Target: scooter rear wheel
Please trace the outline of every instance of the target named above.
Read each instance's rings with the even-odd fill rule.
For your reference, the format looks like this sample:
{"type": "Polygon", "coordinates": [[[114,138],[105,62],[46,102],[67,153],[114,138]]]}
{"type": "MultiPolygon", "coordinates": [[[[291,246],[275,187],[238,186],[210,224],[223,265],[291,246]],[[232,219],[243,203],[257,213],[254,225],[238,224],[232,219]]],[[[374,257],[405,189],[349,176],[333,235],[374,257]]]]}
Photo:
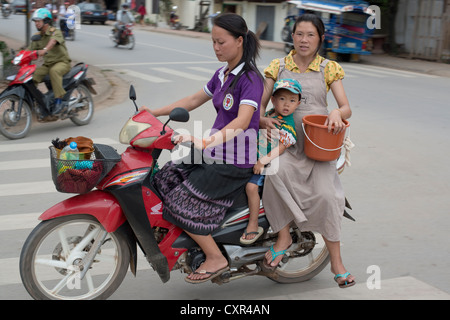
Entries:
{"type": "Polygon", "coordinates": [[[18,109],[19,107],[20,98],[15,95],[10,95],[0,99],[0,132],[6,137],[13,140],[23,138],[27,135],[31,128],[32,122],[32,112],[30,107],[24,99],[22,103],[22,108],[20,114],[18,109]]]}
{"type": "Polygon", "coordinates": [[[118,230],[108,234],[103,227],[94,217],[87,215],[70,215],[41,222],[32,232],[27,239],[22,249],[19,266],[22,281],[27,291],[34,299],[53,300],[78,300],[105,299],[115,292],[123,280],[127,272],[130,259],[130,252],[124,235],[118,230]],[[81,273],[85,267],[83,259],[88,256],[95,247],[96,238],[99,238],[100,247],[87,271],[85,276],[81,278],[81,273]],[[106,233],[106,239],[100,237],[106,233]]]}

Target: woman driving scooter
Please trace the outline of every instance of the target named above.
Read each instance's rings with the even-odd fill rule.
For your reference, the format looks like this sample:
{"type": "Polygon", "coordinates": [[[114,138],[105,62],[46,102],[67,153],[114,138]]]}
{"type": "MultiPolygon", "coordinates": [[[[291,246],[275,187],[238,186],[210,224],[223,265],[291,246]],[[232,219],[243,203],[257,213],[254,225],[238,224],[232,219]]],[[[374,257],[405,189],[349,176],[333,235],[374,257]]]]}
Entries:
{"type": "Polygon", "coordinates": [[[228,208],[232,206],[235,196],[244,191],[245,186],[252,174],[252,169],[256,159],[252,159],[252,151],[256,155],[256,136],[259,126],[259,109],[263,88],[263,79],[254,62],[259,54],[260,45],[254,33],[248,30],[245,20],[237,14],[225,13],[214,18],[212,32],[213,47],[218,60],[227,63],[224,67],[218,69],[203,89],[176,102],[156,110],[151,110],[144,108],[156,116],[167,115],[176,107],[182,107],[192,111],[211,99],[217,112],[217,116],[212,129],[212,135],[202,140],[184,134],[174,137],[175,143],[191,141],[197,149],[203,150],[203,155],[209,154],[214,162],[192,164],[168,162],[154,177],[154,183],[161,195],[164,203],[163,218],[182,228],[204,251],[206,259],[202,265],[184,279],[190,283],[200,283],[213,279],[228,270],[228,262],[221,252],[211,235],[221,222],[228,208]],[[250,139],[248,146],[244,149],[236,147],[239,134],[250,136],[253,129],[255,139],[250,139]]]}

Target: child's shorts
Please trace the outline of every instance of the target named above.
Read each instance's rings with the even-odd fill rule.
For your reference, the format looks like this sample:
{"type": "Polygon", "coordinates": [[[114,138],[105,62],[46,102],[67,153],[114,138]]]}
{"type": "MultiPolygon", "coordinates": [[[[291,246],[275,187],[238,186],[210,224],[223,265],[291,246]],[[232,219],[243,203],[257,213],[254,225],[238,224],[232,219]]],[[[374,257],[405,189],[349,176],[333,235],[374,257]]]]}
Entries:
{"type": "Polygon", "coordinates": [[[248,182],[251,183],[255,184],[259,186],[263,186],[265,177],[264,175],[256,174],[254,174],[248,182]]]}

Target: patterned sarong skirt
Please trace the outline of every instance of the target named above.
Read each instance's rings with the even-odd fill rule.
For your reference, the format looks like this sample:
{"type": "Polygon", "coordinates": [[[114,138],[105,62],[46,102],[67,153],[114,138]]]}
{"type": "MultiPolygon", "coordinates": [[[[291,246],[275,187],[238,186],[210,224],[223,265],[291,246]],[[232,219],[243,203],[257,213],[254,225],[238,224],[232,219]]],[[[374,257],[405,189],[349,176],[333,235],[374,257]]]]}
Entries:
{"type": "Polygon", "coordinates": [[[240,168],[230,164],[177,164],[170,161],[154,175],[153,184],[162,196],[163,204],[163,218],[188,232],[199,235],[206,235],[210,234],[219,227],[224,218],[226,211],[232,206],[234,201],[240,193],[245,192],[245,186],[253,174],[252,168],[240,168]]]}

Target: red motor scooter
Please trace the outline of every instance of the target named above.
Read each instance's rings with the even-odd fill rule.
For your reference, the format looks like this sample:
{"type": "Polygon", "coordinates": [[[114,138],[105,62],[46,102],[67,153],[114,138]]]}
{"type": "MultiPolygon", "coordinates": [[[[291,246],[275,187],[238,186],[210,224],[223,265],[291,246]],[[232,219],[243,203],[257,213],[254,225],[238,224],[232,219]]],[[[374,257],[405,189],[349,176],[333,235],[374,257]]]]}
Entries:
{"type": "Polygon", "coordinates": [[[93,116],[94,108],[94,103],[91,94],[97,94],[92,85],[96,83],[91,78],[87,78],[87,74],[88,66],[83,63],[76,64],[68,73],[63,76],[63,87],[66,93],[62,100],[66,107],[56,114],[51,114],[50,111],[54,104],[54,95],[49,76],[44,77],[44,82],[48,90],[44,95],[32,81],[36,66],[30,63],[38,58],[37,51],[32,51],[22,50],[13,59],[13,64],[20,66],[17,74],[6,78],[11,81],[6,89],[0,93],[0,132],[6,137],[10,139],[18,139],[23,138],[27,135],[31,128],[32,120],[32,112],[36,113],[37,120],[41,122],[55,121],[59,119],[63,120],[68,118],[77,125],[85,125],[89,123],[93,116]]]}
{"type": "MultiPolygon", "coordinates": [[[[167,122],[163,124],[150,113],[145,111],[139,112],[129,119],[120,133],[120,142],[131,145],[120,156],[112,147],[105,145],[95,145],[94,160],[57,160],[55,149],[51,147],[51,164],[53,180],[58,191],[83,193],[58,203],[43,213],[39,218],[42,222],[31,232],[22,249],[20,260],[20,272],[23,284],[31,296],[36,299],[105,299],[115,292],[124,278],[129,267],[136,275],[137,257],[137,244],[150,264],[164,283],[169,280],[171,271],[179,269],[189,273],[198,268],[205,258],[201,249],[183,230],[164,220],[162,216],[163,203],[152,183],[152,175],[157,169],[157,160],[163,149],[171,150],[175,147],[171,140],[174,131],[167,126],[168,121],[186,122],[190,117],[186,109],[178,108],[172,111],[167,122]],[[90,191],[94,186],[98,190],[90,191]]],[[[247,226],[249,214],[245,192],[227,213],[221,226],[212,235],[229,262],[230,270],[211,281],[221,284],[250,275],[262,275],[281,283],[289,283],[309,280],[321,271],[330,260],[325,244],[311,232],[301,232],[295,228],[291,230],[293,244],[288,250],[279,267],[274,270],[264,270],[263,263],[264,255],[278,237],[271,230],[261,205],[258,224],[264,228],[264,235],[251,245],[243,246],[239,240],[247,226]]],[[[131,86],[130,96],[138,111],[134,90],[131,86]]]]}

